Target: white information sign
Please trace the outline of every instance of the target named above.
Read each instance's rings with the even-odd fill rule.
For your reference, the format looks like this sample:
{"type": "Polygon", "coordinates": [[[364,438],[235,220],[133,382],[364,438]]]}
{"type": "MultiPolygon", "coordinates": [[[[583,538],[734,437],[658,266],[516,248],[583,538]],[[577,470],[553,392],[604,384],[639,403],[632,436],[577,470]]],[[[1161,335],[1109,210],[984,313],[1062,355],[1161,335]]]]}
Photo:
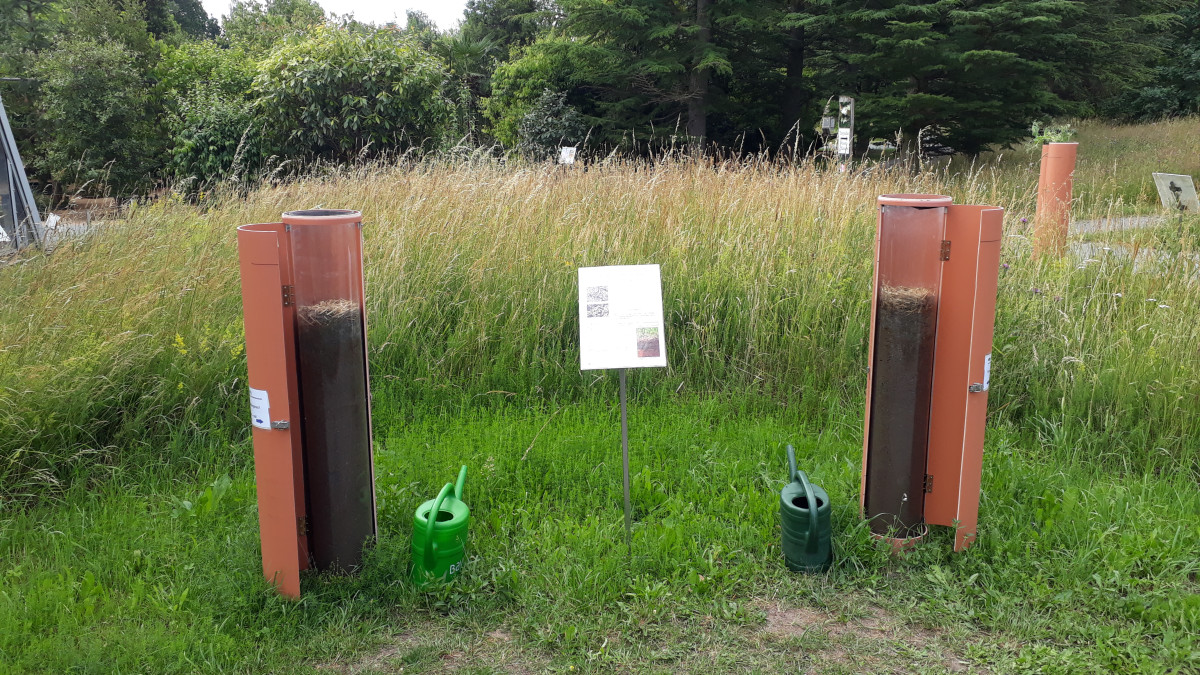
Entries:
{"type": "Polygon", "coordinates": [[[667,363],[662,303],[660,267],[656,265],[589,267],[579,268],[579,311],[581,370],[651,367],[665,367],[667,363]]]}
{"type": "Polygon", "coordinates": [[[252,425],[257,428],[271,430],[271,425],[269,407],[269,400],[267,391],[258,389],[249,388],[252,419],[252,425]]]}
{"type": "Polygon", "coordinates": [[[560,147],[559,164],[570,165],[574,164],[576,155],[577,147],[564,147],[560,147]]]}
{"type": "Polygon", "coordinates": [[[848,155],[851,151],[851,129],[847,128],[841,128],[838,130],[837,151],[838,155],[848,155]]]}

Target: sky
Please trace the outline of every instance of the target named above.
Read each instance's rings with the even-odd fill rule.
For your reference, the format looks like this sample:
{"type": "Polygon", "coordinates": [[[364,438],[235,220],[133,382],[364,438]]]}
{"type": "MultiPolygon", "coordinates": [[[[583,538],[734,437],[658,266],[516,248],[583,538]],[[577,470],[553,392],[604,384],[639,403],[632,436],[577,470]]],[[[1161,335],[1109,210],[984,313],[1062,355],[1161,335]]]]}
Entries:
{"type": "MultiPolygon", "coordinates": [[[[467,0],[316,0],[327,12],[341,15],[353,13],[354,17],[360,21],[380,24],[395,20],[400,24],[404,23],[406,12],[411,9],[423,12],[441,29],[452,29],[461,19],[467,0]]],[[[204,7],[209,14],[218,20],[229,12],[230,0],[202,0],[204,7]]]]}

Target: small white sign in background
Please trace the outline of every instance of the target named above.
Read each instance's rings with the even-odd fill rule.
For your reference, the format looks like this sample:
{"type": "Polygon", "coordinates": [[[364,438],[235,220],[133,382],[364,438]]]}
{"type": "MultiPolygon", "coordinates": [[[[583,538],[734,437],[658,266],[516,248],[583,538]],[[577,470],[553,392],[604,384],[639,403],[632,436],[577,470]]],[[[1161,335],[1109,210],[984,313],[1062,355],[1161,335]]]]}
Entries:
{"type": "Polygon", "coordinates": [[[570,165],[574,164],[576,155],[577,147],[569,147],[565,146],[560,148],[559,164],[570,165]]]}
{"type": "Polygon", "coordinates": [[[841,128],[838,130],[837,149],[837,153],[841,155],[846,155],[850,154],[851,146],[851,130],[848,128],[841,128]]]}
{"type": "Polygon", "coordinates": [[[656,264],[579,268],[579,311],[581,370],[664,367],[667,363],[663,315],[660,267],[656,264]]]}
{"type": "Polygon", "coordinates": [[[1163,206],[1173,211],[1178,211],[1181,204],[1184,212],[1195,213],[1200,212],[1200,200],[1198,200],[1196,188],[1191,175],[1156,173],[1152,174],[1163,206]],[[1171,189],[1173,184],[1176,190],[1171,189]],[[1176,195],[1178,193],[1178,203],[1176,195]]]}

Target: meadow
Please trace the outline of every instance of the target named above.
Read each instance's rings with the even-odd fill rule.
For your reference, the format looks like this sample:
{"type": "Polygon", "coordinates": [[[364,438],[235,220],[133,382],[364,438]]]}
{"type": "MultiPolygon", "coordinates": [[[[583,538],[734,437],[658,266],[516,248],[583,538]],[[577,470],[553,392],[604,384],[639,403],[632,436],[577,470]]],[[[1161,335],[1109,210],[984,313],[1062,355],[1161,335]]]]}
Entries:
{"type": "MultiPolygon", "coordinates": [[[[1180,236],[1113,233],[1098,257],[1033,258],[1029,237],[1037,182],[1036,153],[1019,149],[913,173],[868,166],[849,174],[751,159],[701,163],[671,156],[653,164],[612,159],[576,169],[500,165],[486,158],[328,168],[304,179],[137,206],[126,218],[44,256],[29,253],[0,269],[0,671],[119,672],[698,672],[1191,672],[1200,666],[1200,342],[1194,223],[1180,236]],[[320,206],[364,211],[380,540],[358,578],[308,576],[301,602],[280,601],[260,578],[234,227],[277,220],[280,211],[320,206]],[[876,195],[929,191],[1007,208],[978,545],[953,555],[945,532],[901,560],[875,546],[856,516],[876,195]],[[575,295],[576,267],[647,262],[662,264],[669,368],[631,374],[631,454],[635,523],[632,559],[623,542],[615,373],[579,372],[575,295]],[[473,510],[472,558],[462,578],[427,594],[406,583],[411,513],[468,463],[466,500],[473,510]],[[834,501],[836,565],[827,575],[800,576],[782,568],[776,510],[787,442],[834,501]],[[1148,244],[1169,254],[1137,268],[1120,248],[1148,244]]],[[[1149,171],[1200,173],[1199,121],[1134,127],[1081,124],[1076,218],[1160,212],[1149,171]]]]}

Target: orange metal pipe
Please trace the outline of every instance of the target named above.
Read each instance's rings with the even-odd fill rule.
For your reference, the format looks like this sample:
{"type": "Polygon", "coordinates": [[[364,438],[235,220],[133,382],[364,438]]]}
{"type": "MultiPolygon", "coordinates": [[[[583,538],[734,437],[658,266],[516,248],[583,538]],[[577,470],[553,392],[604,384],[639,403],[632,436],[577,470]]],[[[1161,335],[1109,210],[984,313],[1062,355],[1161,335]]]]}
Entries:
{"type": "MultiPolygon", "coordinates": [[[[310,515],[307,511],[312,477],[306,474],[306,467],[296,323],[298,300],[313,303],[326,299],[349,298],[358,302],[365,340],[361,254],[361,214],[356,211],[309,211],[284,214],[282,223],[243,225],[237,232],[244,312],[248,381],[255,401],[252,432],[264,577],[284,596],[300,597],[300,571],[309,567],[313,541],[310,515]]],[[[373,466],[370,470],[370,521],[356,524],[373,536],[375,529],[373,466]]],[[[365,453],[370,453],[370,422],[368,406],[365,453]]],[[[369,401],[369,391],[364,384],[362,400],[369,401]]]]}
{"type": "Polygon", "coordinates": [[[986,206],[955,205],[949,208],[945,238],[951,242],[950,257],[943,264],[931,409],[929,447],[926,472],[928,476],[923,512],[927,523],[956,528],[955,551],[963,550],[975,540],[977,525],[990,364],[997,293],[1003,214],[1003,209],[986,206]]]}
{"type": "Polygon", "coordinates": [[[249,388],[265,393],[269,404],[266,424],[275,428],[252,427],[263,571],[266,578],[283,596],[300,598],[299,571],[308,567],[308,544],[304,533],[305,495],[298,388],[295,368],[293,307],[283,300],[282,289],[291,285],[291,267],[284,225],[277,223],[241,226],[237,233],[243,298],[249,388]]]}
{"type": "Polygon", "coordinates": [[[1035,220],[1034,247],[1035,256],[1050,254],[1058,257],[1064,253],[1070,223],[1074,173],[1076,166],[1078,143],[1048,143],[1043,145],[1035,220]]]}

